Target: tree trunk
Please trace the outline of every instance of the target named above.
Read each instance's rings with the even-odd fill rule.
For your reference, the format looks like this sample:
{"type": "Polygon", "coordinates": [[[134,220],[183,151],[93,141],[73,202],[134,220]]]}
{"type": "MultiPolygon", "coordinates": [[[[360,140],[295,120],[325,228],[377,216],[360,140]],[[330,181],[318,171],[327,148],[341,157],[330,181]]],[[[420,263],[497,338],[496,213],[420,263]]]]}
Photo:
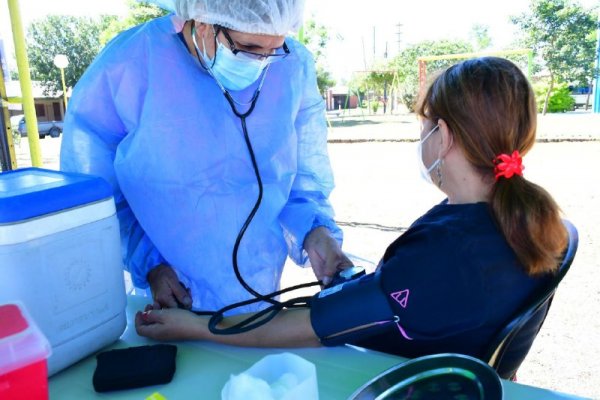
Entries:
{"type": "Polygon", "coordinates": [[[593,91],[594,86],[593,85],[594,81],[593,78],[590,82],[589,86],[589,90],[586,99],[585,110],[587,111],[590,104],[590,98],[593,91]]]}
{"type": "Polygon", "coordinates": [[[550,96],[553,89],[554,81],[554,77],[552,73],[550,73],[550,82],[548,90],[546,94],[546,95],[542,112],[542,115],[546,115],[549,101],[550,96]]]}

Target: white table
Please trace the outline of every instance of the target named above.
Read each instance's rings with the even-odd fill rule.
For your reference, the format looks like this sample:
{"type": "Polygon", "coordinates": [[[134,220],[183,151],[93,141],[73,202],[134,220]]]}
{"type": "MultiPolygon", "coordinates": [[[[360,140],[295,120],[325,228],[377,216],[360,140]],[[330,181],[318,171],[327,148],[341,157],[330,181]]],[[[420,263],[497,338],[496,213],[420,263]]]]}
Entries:
{"type": "MultiPolygon", "coordinates": [[[[245,370],[266,355],[287,351],[297,354],[316,365],[320,400],[345,399],[364,383],[381,372],[406,360],[400,357],[377,352],[349,347],[293,349],[260,349],[235,347],[206,342],[177,342],[178,350],[175,376],[169,384],[129,390],[104,393],[95,393],[92,384],[92,378],[96,363],[95,357],[91,356],[55,375],[49,380],[50,400],[73,399],[131,399],[142,400],[157,391],[169,400],[188,399],[220,399],[221,390],[231,374],[237,374],[245,370]]],[[[578,397],[506,381],[502,381],[506,399],[532,399],[541,400],[578,399],[578,397]]],[[[133,322],[135,312],[142,309],[148,298],[129,296],[127,313],[128,327],[120,339],[111,348],[119,348],[157,343],[137,335],[133,322]]]]}

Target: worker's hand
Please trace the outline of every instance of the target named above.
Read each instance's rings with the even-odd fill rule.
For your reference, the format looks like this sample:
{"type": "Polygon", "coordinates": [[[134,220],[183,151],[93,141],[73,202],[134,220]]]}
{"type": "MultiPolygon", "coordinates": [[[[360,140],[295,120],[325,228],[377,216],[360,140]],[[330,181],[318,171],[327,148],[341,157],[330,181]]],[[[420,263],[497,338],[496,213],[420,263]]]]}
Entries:
{"type": "Polygon", "coordinates": [[[187,340],[202,339],[202,331],[206,331],[208,319],[200,317],[187,310],[179,309],[156,309],[151,305],[147,305],[145,312],[137,312],[135,318],[135,325],[136,331],[139,335],[158,340],[168,341],[173,340],[187,340]]]}
{"type": "Polygon", "coordinates": [[[342,251],[338,243],[327,228],[323,227],[318,227],[310,232],[305,239],[304,244],[304,248],[307,252],[314,272],[316,277],[323,282],[323,286],[329,284],[337,271],[353,266],[353,264],[342,251]]]}
{"type": "Polygon", "coordinates": [[[152,306],[156,309],[165,308],[177,308],[181,306],[186,309],[191,309],[192,305],[192,300],[188,291],[180,282],[174,270],[168,265],[161,264],[150,271],[146,277],[150,285],[154,302],[152,306]]]}

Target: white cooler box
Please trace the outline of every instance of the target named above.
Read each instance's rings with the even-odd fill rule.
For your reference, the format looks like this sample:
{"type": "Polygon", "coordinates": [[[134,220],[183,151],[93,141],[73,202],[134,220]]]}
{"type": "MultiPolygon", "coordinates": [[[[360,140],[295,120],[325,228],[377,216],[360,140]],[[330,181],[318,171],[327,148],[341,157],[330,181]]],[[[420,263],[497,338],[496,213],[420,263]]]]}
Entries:
{"type": "Polygon", "coordinates": [[[23,303],[52,346],[52,355],[48,361],[48,371],[51,375],[118,339],[126,327],[126,299],[120,250],[119,229],[111,186],[99,177],[32,168],[0,173],[0,304],[15,301],[23,303]]]}

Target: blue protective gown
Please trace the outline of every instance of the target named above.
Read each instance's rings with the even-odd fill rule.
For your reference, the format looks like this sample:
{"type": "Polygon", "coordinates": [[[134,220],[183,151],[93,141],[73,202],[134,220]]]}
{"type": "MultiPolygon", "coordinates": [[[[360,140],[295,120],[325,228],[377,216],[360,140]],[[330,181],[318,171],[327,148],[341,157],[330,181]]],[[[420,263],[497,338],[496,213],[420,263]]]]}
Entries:
{"type": "MultiPolygon", "coordinates": [[[[238,282],[232,269],[232,250],[239,231],[257,199],[258,187],[240,124],[216,83],[191,54],[177,35],[183,22],[172,15],[136,27],[121,34],[106,46],[75,87],[66,117],[61,152],[61,169],[100,175],[113,185],[121,231],[124,262],[136,288],[148,288],[147,273],[160,262],[172,265],[182,283],[191,290],[194,309],[211,310],[251,297],[238,282]]],[[[327,226],[341,242],[341,232],[334,222],[328,197],[334,185],[327,149],[324,103],[317,89],[314,63],[309,52],[297,41],[285,39],[292,53],[284,60],[271,65],[253,113],[246,120],[264,187],[264,199],[241,243],[238,256],[240,272],[249,285],[262,294],[277,290],[287,254],[299,265],[307,261],[302,246],[305,236],[314,226],[327,226]]],[[[240,101],[249,101],[256,85],[231,94],[240,101]]],[[[254,310],[258,307],[247,307],[238,311],[254,310]]]]}

